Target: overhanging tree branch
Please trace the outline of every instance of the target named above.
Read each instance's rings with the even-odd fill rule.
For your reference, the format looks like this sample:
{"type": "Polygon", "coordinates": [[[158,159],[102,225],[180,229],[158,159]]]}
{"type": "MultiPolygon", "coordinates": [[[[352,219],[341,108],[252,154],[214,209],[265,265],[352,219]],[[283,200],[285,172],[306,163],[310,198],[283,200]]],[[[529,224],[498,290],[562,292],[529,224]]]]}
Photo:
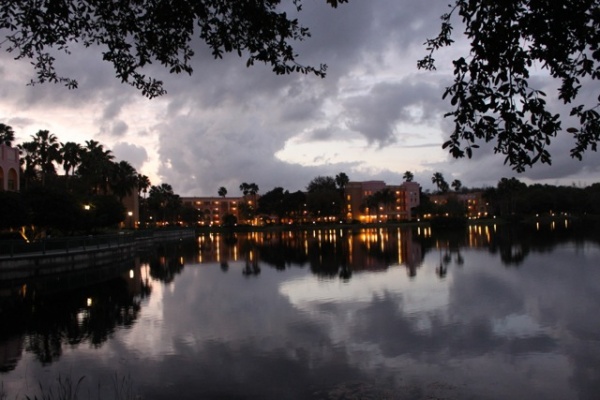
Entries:
{"type": "MultiPolygon", "coordinates": [[[[297,72],[324,77],[326,65],[312,66],[299,63],[291,43],[309,38],[310,32],[295,19],[291,19],[280,7],[281,0],[18,0],[0,2],[0,27],[5,33],[5,38],[0,43],[18,59],[31,59],[37,76],[30,84],[49,82],[61,83],[70,88],[77,88],[77,80],[59,74],[55,67],[55,60],[52,51],[58,50],[68,55],[73,44],[80,43],[87,47],[94,46],[105,48],[102,54],[103,59],[113,64],[118,79],[141,90],[144,95],[150,98],[164,94],[163,83],[142,73],[144,67],[155,62],[164,66],[172,73],[192,73],[192,59],[194,52],[191,46],[192,39],[196,36],[203,40],[211,49],[213,57],[220,58],[226,53],[235,52],[241,57],[246,56],[248,66],[261,62],[270,65],[276,74],[286,74],[297,72]]],[[[302,9],[302,0],[291,0],[297,11],[302,9]]],[[[348,0],[325,0],[333,7],[348,0]]]]}
{"type": "Polygon", "coordinates": [[[470,157],[478,142],[495,142],[495,152],[505,155],[505,162],[520,172],[538,162],[551,164],[551,157],[547,148],[558,134],[572,133],[575,143],[570,155],[580,160],[586,150],[596,151],[600,135],[600,115],[597,111],[600,103],[579,105],[571,108],[570,115],[579,119],[580,125],[563,130],[562,123],[565,116],[552,112],[545,101],[546,93],[530,87],[530,69],[537,67],[547,71],[550,76],[560,82],[557,98],[566,104],[573,103],[579,94],[582,77],[594,81],[600,79],[600,4],[598,0],[527,0],[505,1],[456,0],[449,13],[443,15],[440,34],[424,43],[429,53],[417,63],[419,68],[431,70],[435,69],[434,52],[453,43],[451,36],[453,15],[458,14],[465,26],[465,35],[470,42],[470,54],[454,61],[454,83],[445,90],[444,98],[448,98],[454,109],[445,115],[454,119],[454,129],[444,146],[455,157],[470,157]]]}

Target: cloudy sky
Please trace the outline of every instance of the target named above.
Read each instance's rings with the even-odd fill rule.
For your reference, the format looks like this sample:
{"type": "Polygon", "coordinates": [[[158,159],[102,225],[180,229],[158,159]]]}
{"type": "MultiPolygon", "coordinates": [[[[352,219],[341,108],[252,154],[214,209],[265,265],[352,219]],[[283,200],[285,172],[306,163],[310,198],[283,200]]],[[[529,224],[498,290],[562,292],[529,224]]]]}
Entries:
{"type": "MultiPolygon", "coordinates": [[[[503,164],[503,156],[494,155],[491,146],[483,146],[471,160],[454,160],[440,147],[450,132],[450,121],[442,117],[451,105],[441,99],[443,89],[452,82],[451,60],[466,51],[460,40],[449,50],[436,54],[438,72],[417,71],[416,62],[426,53],[423,42],[437,33],[440,15],[446,11],[447,1],[394,0],[354,1],[333,10],[320,0],[307,0],[299,17],[302,23],[311,29],[312,37],[296,46],[302,63],[315,65],[326,63],[329,67],[326,79],[303,75],[277,76],[267,66],[257,65],[246,69],[245,60],[233,55],[215,61],[203,44],[199,44],[193,63],[194,75],[170,75],[158,65],[149,69],[148,73],[164,81],[168,93],[160,98],[150,100],[134,89],[118,81],[110,64],[102,61],[99,49],[74,49],[72,55],[58,59],[59,72],[79,80],[79,88],[73,91],[54,84],[26,86],[34,74],[28,60],[16,61],[5,51],[0,53],[0,121],[13,127],[19,144],[41,129],[47,129],[63,142],[97,140],[114,153],[116,160],[127,160],[140,172],[149,176],[153,184],[170,183],[179,195],[216,195],[219,187],[227,187],[230,196],[239,195],[240,182],[255,182],[262,193],[279,186],[291,191],[303,190],[312,178],[344,172],[353,180],[383,180],[390,184],[402,183],[402,174],[409,169],[425,189],[432,188],[431,175],[441,171],[448,182],[459,178],[466,187],[495,186],[500,178],[515,176],[528,183],[571,184],[586,185],[600,180],[600,158],[597,153],[589,152],[582,162],[572,161],[568,150],[574,145],[567,136],[557,138],[552,146],[553,166],[540,165],[519,175],[503,164]]],[[[533,78],[541,89],[552,95],[555,87],[541,71],[533,78]]]]}

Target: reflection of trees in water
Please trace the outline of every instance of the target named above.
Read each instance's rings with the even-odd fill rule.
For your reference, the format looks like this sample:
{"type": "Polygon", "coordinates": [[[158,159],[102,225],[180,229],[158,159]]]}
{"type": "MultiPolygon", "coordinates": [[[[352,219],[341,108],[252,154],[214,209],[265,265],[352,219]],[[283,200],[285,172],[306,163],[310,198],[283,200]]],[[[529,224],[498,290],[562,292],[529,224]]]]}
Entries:
{"type": "MultiPolygon", "coordinates": [[[[532,251],[549,251],[561,241],[573,240],[573,231],[558,227],[551,229],[538,229],[534,226],[501,224],[495,225],[475,225],[459,229],[433,229],[421,227],[387,228],[358,228],[240,233],[222,235],[214,234],[203,236],[199,242],[203,261],[217,261],[226,272],[230,261],[239,261],[244,263],[243,273],[247,275],[258,275],[261,263],[279,270],[308,265],[312,272],[323,277],[338,277],[349,280],[353,273],[365,270],[384,270],[392,266],[403,265],[410,277],[415,277],[427,253],[432,252],[440,259],[436,266],[436,271],[440,277],[444,277],[451,266],[462,267],[465,263],[464,248],[481,248],[499,256],[505,266],[520,266],[532,251]]],[[[587,240],[583,235],[581,241],[587,240]]]]}
{"type": "Polygon", "coordinates": [[[279,270],[283,270],[293,265],[300,266],[306,263],[308,259],[304,250],[304,237],[303,232],[295,232],[291,235],[290,232],[265,232],[256,237],[245,237],[241,239],[240,252],[246,257],[250,252],[254,252],[259,256],[261,261],[279,270]]]}
{"type": "MultiPolygon", "coordinates": [[[[413,246],[412,235],[409,230],[387,229],[354,230],[338,229],[328,229],[324,230],[268,233],[255,238],[251,241],[253,248],[258,251],[261,261],[277,269],[284,269],[292,265],[301,266],[308,264],[312,272],[318,275],[326,277],[334,277],[338,276],[342,279],[347,280],[351,278],[353,272],[364,270],[383,270],[388,268],[392,265],[402,264],[415,269],[422,260],[420,249],[413,246]]],[[[244,254],[249,251],[248,245],[240,245],[240,252],[244,254]]],[[[240,242],[245,243],[245,239],[240,242]]]]}
{"type": "Polygon", "coordinates": [[[568,242],[583,243],[590,240],[597,241],[594,237],[594,233],[582,226],[563,222],[559,223],[535,224],[537,223],[525,224],[474,225],[462,230],[435,230],[429,235],[418,235],[416,238],[422,246],[425,253],[442,248],[443,252],[441,263],[447,264],[451,261],[459,266],[464,264],[464,258],[461,252],[461,248],[481,248],[486,249],[492,254],[498,254],[504,266],[520,266],[532,252],[543,253],[552,251],[557,245],[568,242]]]}
{"type": "MultiPolygon", "coordinates": [[[[8,321],[3,313],[2,325],[11,327],[12,335],[24,335],[24,346],[26,351],[34,353],[41,364],[47,364],[57,360],[62,354],[64,345],[76,346],[86,341],[95,347],[101,346],[118,326],[127,327],[132,326],[139,314],[141,297],[132,292],[128,282],[123,278],[117,278],[104,283],[76,290],[50,296],[38,296],[34,294],[27,298],[18,309],[11,310],[13,315],[19,314],[19,318],[8,321]]],[[[4,333],[0,340],[5,341],[4,333]]]]}
{"type": "Polygon", "coordinates": [[[260,266],[258,262],[258,259],[248,257],[245,261],[245,265],[243,270],[243,274],[246,276],[256,276],[260,274],[261,270],[260,266]]]}
{"type": "MultiPolygon", "coordinates": [[[[150,277],[166,282],[172,281],[183,269],[183,253],[198,250],[194,241],[184,241],[157,245],[140,257],[142,269],[139,264],[131,270],[128,266],[111,267],[104,270],[89,269],[80,273],[60,275],[49,280],[30,282],[11,296],[1,299],[0,308],[0,349],[6,347],[6,352],[12,354],[17,350],[15,343],[33,353],[42,364],[49,364],[62,356],[64,345],[77,346],[82,343],[88,343],[95,347],[100,347],[118,327],[131,327],[139,315],[141,301],[151,295],[152,289],[150,277]]],[[[17,365],[18,357],[0,357],[0,370],[12,370],[17,365]]]]}
{"type": "Polygon", "coordinates": [[[320,240],[314,239],[309,241],[308,248],[308,261],[311,271],[315,274],[326,277],[335,277],[339,275],[342,267],[347,267],[349,254],[347,248],[342,240],[341,242],[330,240],[331,238],[320,240]]]}
{"type": "Polygon", "coordinates": [[[167,283],[172,282],[178,274],[182,273],[184,266],[184,254],[189,254],[197,250],[197,244],[193,241],[180,241],[176,242],[171,242],[161,243],[153,247],[152,250],[140,257],[150,265],[150,276],[154,279],[167,283]]]}

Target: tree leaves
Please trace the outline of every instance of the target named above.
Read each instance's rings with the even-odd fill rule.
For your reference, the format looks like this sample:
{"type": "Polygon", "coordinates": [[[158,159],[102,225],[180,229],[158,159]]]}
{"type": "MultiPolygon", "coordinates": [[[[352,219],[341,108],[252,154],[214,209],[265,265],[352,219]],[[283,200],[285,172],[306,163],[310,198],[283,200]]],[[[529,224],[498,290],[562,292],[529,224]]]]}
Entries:
{"type": "MultiPolygon", "coordinates": [[[[566,0],[561,2],[524,0],[505,2],[489,2],[456,0],[449,13],[443,15],[439,35],[425,43],[428,54],[417,63],[418,67],[430,70],[435,69],[433,52],[451,44],[451,20],[454,14],[458,14],[465,26],[465,35],[470,41],[470,57],[460,57],[454,61],[454,83],[445,90],[443,98],[448,98],[453,109],[445,115],[453,118],[455,124],[449,140],[442,145],[455,157],[470,157],[476,141],[495,142],[494,151],[505,155],[505,161],[519,172],[539,162],[551,164],[551,157],[547,149],[554,137],[563,132],[562,125],[563,116],[552,112],[546,101],[547,94],[530,86],[529,68],[544,69],[560,84],[556,97],[566,103],[570,103],[578,97],[584,76],[587,82],[600,79],[600,5],[598,0],[566,0]]],[[[571,108],[570,115],[579,118],[581,127],[566,129],[575,138],[575,146],[570,153],[579,160],[587,149],[595,151],[600,137],[600,116],[596,110],[600,107],[600,95],[596,104],[579,105],[571,108]]]]}
{"type": "MultiPolygon", "coordinates": [[[[113,64],[118,79],[135,87],[145,96],[152,98],[166,93],[162,82],[141,72],[144,67],[155,62],[165,66],[170,73],[192,73],[192,42],[196,35],[208,45],[214,58],[222,58],[225,53],[234,53],[247,58],[246,65],[251,66],[257,61],[270,65],[276,74],[302,73],[325,77],[326,65],[312,66],[299,64],[291,43],[309,38],[311,32],[278,8],[282,0],[195,0],[139,0],[135,1],[73,0],[13,0],[0,2],[0,28],[4,29],[5,40],[0,41],[7,51],[16,53],[15,59],[30,58],[37,75],[29,84],[50,82],[63,84],[72,90],[79,85],[74,78],[61,76],[55,68],[54,50],[59,50],[68,56],[72,44],[80,42],[85,46],[102,48],[102,59],[113,64]]],[[[329,5],[335,7],[349,0],[326,0],[329,5]]],[[[292,0],[298,11],[302,9],[302,0],[292,0]]]]}

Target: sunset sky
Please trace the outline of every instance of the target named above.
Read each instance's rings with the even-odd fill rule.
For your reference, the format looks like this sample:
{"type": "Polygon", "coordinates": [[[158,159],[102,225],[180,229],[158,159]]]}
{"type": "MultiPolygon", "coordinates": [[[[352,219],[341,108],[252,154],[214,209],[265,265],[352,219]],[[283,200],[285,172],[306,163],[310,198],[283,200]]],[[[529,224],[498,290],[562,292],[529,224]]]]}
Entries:
{"type": "MultiPolygon", "coordinates": [[[[72,55],[58,57],[59,72],[79,80],[79,88],[73,91],[54,84],[26,86],[34,74],[28,60],[14,61],[12,53],[0,52],[0,121],[13,127],[19,144],[41,129],[47,129],[62,142],[96,140],[112,151],[116,160],[128,160],[139,172],[149,176],[153,184],[168,183],[182,196],[216,196],[219,186],[227,187],[229,197],[240,195],[239,186],[241,182],[255,182],[263,193],[278,186],[291,191],[304,190],[313,177],[345,173],[353,180],[383,180],[390,184],[402,183],[402,174],[409,169],[424,189],[432,189],[431,175],[440,171],[448,182],[459,178],[466,187],[495,186],[500,178],[514,176],[527,183],[535,182],[565,185],[585,185],[600,181],[600,156],[589,151],[582,162],[572,160],[568,151],[574,144],[567,133],[559,137],[552,144],[553,166],[539,165],[519,175],[503,164],[503,156],[493,154],[492,145],[483,145],[471,160],[454,160],[440,147],[450,133],[451,121],[442,117],[451,105],[441,99],[444,88],[452,83],[451,60],[468,51],[460,39],[460,28],[455,31],[457,42],[451,49],[436,54],[438,72],[417,71],[416,62],[425,54],[424,41],[437,33],[441,14],[447,11],[447,2],[436,0],[400,0],[354,1],[331,10],[323,1],[307,0],[299,16],[300,22],[311,29],[312,37],[296,45],[300,62],[315,65],[326,63],[329,67],[326,79],[301,75],[277,76],[266,66],[257,64],[247,69],[245,59],[232,54],[215,61],[203,43],[198,43],[193,65],[194,75],[170,75],[158,64],[144,71],[164,81],[167,94],[160,98],[149,100],[133,88],[117,80],[111,65],[102,60],[101,49],[73,47],[72,55]]],[[[531,83],[551,96],[550,103],[555,103],[556,84],[540,69],[534,69],[531,83]]],[[[581,100],[595,99],[595,83],[584,87],[581,100]]]]}

